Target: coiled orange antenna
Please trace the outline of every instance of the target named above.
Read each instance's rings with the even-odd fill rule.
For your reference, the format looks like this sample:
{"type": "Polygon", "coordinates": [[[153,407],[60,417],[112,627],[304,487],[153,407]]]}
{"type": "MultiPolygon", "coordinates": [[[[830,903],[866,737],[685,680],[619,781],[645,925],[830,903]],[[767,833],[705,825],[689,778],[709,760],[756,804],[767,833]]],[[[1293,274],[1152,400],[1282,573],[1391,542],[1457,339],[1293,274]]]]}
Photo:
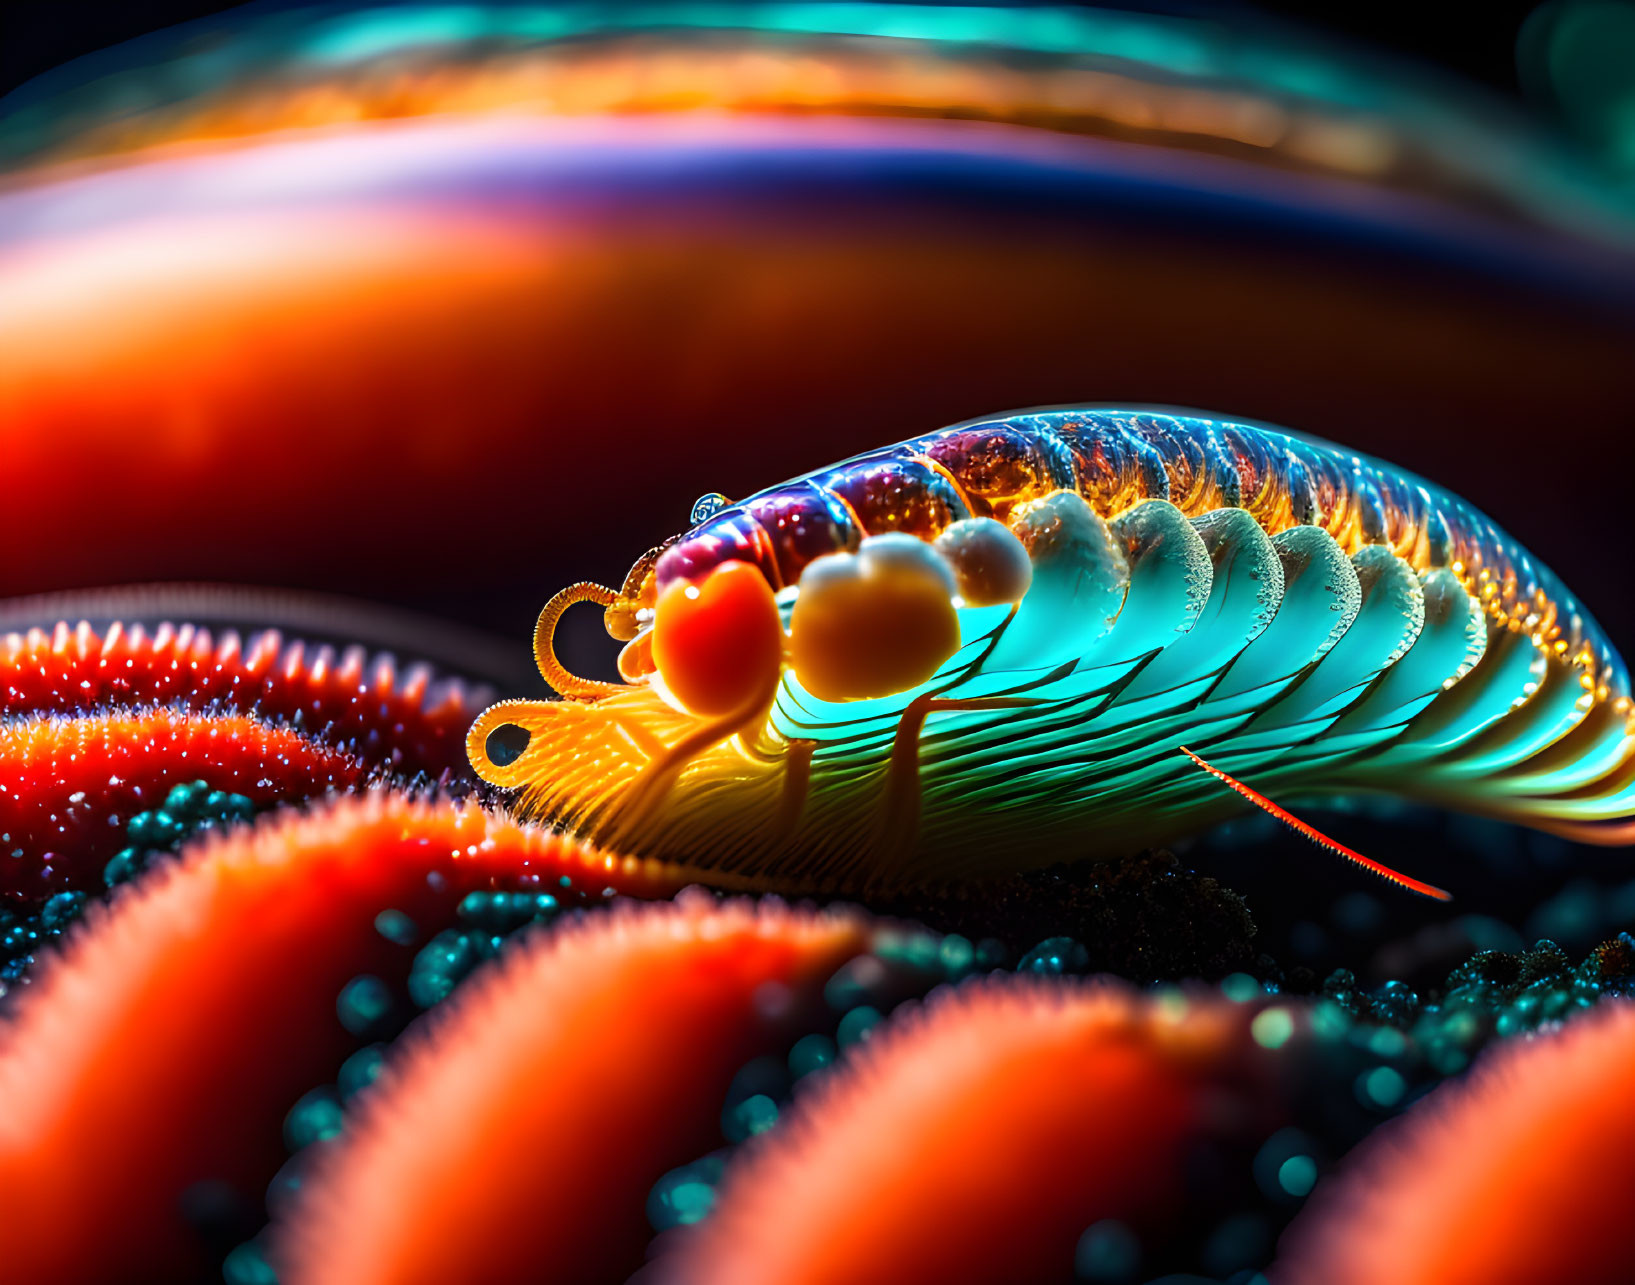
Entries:
{"type": "Polygon", "coordinates": [[[578,582],[560,591],[548,601],[537,620],[534,636],[535,661],[546,683],[566,699],[594,700],[626,689],[624,685],[582,678],[568,671],[554,654],[554,630],[564,613],[579,602],[592,602],[604,608],[604,627],[613,639],[627,643],[641,631],[639,614],[644,606],[652,606],[654,569],[667,544],[652,548],[633,565],[619,592],[593,582],[578,582]]]}
{"type": "Polygon", "coordinates": [[[537,666],[546,683],[566,699],[593,700],[624,690],[624,685],[579,677],[566,669],[554,654],[554,631],[563,614],[572,606],[582,602],[591,602],[608,609],[621,601],[620,595],[612,589],[590,582],[579,582],[561,590],[548,601],[539,616],[534,633],[534,648],[537,666]]]}

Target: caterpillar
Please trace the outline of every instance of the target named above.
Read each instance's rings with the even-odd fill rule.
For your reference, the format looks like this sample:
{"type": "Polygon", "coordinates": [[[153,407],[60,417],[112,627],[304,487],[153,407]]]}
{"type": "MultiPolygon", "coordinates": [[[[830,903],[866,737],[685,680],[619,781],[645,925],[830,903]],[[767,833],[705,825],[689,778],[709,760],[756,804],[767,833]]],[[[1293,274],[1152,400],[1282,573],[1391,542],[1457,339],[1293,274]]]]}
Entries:
{"type": "Polygon", "coordinates": [[[534,642],[539,671],[564,700],[503,700],[477,718],[466,743],[474,770],[492,785],[521,788],[520,805],[608,846],[700,866],[722,882],[820,890],[876,889],[977,878],[1053,862],[1061,850],[1108,858],[1177,839],[1258,805],[1329,848],[1416,892],[1446,898],[1444,891],[1377,864],[1301,822],[1269,797],[1387,794],[1513,821],[1599,843],[1625,843],[1635,809],[1635,753],[1628,671],[1600,628],[1553,573],[1468,502],[1405,471],[1307,436],[1259,425],[1149,410],[1069,408],[974,420],[849,459],[733,503],[708,495],[693,508],[693,529],[639,559],[619,590],[583,582],[561,591],[542,611],[534,642]],[[563,611],[584,600],[598,604],[620,651],[620,684],[580,679],[557,662],[551,639],[563,611]]]}

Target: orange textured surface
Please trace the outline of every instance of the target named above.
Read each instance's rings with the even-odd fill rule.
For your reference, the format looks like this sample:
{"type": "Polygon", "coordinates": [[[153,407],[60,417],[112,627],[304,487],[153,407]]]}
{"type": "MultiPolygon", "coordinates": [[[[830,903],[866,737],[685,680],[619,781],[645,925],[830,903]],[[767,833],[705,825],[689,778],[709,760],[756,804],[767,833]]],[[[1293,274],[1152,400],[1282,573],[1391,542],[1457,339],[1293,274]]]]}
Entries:
{"type": "Polygon", "coordinates": [[[294,1268],[281,1278],[302,1285],[521,1280],[544,1274],[556,1281],[618,1280],[639,1266],[648,1230],[643,1204],[660,1174],[720,1144],[715,1121],[733,1074],[752,1056],[786,1047],[801,1013],[836,966],[869,945],[865,922],[853,915],[802,913],[697,897],[662,906],[616,909],[527,948],[459,996],[455,1010],[389,1070],[332,1171],[314,1184],[304,1220],[289,1231],[294,1268]],[[794,1000],[782,1021],[769,1014],[794,1000]]]}
{"type": "Polygon", "coordinates": [[[389,656],[370,658],[362,647],[349,648],[337,657],[332,648],[285,642],[277,632],[265,631],[244,640],[231,630],[216,636],[192,625],[127,628],[116,623],[101,633],[86,625],[59,624],[53,631],[36,630],[0,637],[0,715],[81,712],[105,705],[180,704],[199,710],[218,702],[238,710],[279,718],[301,718],[305,728],[330,740],[355,738],[360,755],[411,771],[464,766],[463,735],[475,713],[459,685],[434,685],[429,670],[421,665],[401,670],[389,656]]]}
{"type": "Polygon", "coordinates": [[[60,958],[43,960],[37,982],[22,994],[0,1051],[0,1234],[4,1279],[57,1283],[181,1279],[206,1270],[197,1233],[183,1221],[179,1198],[201,1179],[222,1182],[256,1203],[285,1156],[279,1128],[299,1095],[330,1078],[357,1042],[336,1019],[337,992],[357,974],[406,975],[413,952],[376,933],[373,918],[384,908],[398,908],[428,932],[444,926],[463,892],[524,873],[645,887],[643,868],[607,872],[600,855],[547,832],[518,826],[475,809],[368,795],[325,811],[216,840],[89,913],[60,958]]]}
{"type": "Polygon", "coordinates": [[[134,813],[160,807],[170,786],[205,779],[212,788],[244,794],[257,804],[299,800],[363,784],[369,768],[352,754],[312,741],[290,728],[272,726],[247,716],[213,716],[163,708],[67,718],[45,717],[0,724],[0,833],[9,836],[6,851],[23,855],[0,865],[0,892],[37,900],[63,888],[99,885],[102,865],[126,843],[125,830],[109,818],[127,822],[134,813]]]}
{"type": "MultiPolygon", "coordinates": [[[[1550,419],[1593,426],[1624,397],[1627,331],[1561,309],[1545,324],[1526,298],[1468,296],[1425,274],[1404,282],[1338,258],[1324,263],[1255,243],[1198,244],[1115,225],[1088,234],[1067,215],[1021,210],[1012,217],[852,192],[819,219],[688,183],[590,214],[552,208],[524,216],[458,191],[453,204],[332,196],[310,207],[210,211],[62,233],[4,248],[0,328],[0,457],[15,544],[0,573],[0,594],[133,579],[198,578],[304,584],[352,589],[362,568],[381,592],[508,588],[569,539],[618,547],[587,553],[552,579],[611,574],[684,524],[688,497],[717,488],[735,496],[812,467],[813,456],[834,458],[990,409],[1101,397],[1213,406],[1303,427],[1449,477],[1468,465],[1471,439],[1507,441],[1550,419]],[[64,531],[59,496],[72,483],[77,523],[64,531]],[[494,514],[524,515],[508,538],[495,538],[494,514]],[[452,547],[481,547],[480,559],[449,558],[452,547]]],[[[490,121],[469,126],[473,151],[520,136],[547,152],[568,125],[490,121]]],[[[232,155],[230,149],[150,158],[154,183],[187,183],[232,155]]],[[[717,121],[643,122],[657,137],[744,136],[717,121]]],[[[946,146],[947,123],[862,122],[946,146]]],[[[386,139],[447,126],[400,122],[367,127],[386,139]]]]}
{"type": "Polygon", "coordinates": [[[1244,1061],[1251,1010],[1215,1002],[1189,1006],[1184,1022],[1121,985],[1054,986],[1014,982],[972,984],[885,1030],[844,1070],[797,1104],[797,1111],[728,1174],[717,1209],[659,1274],[670,1285],[794,1285],[870,1281],[1002,1282],[1072,1279],[1076,1242],[1087,1225],[1114,1217],[1138,1230],[1167,1224],[1183,1204],[1187,1145],[1208,1133],[1222,1085],[1244,1061]]]}
{"type": "Polygon", "coordinates": [[[1550,1281],[1613,1285],[1631,1280],[1630,1211],[1635,1200],[1635,1096],[1630,1093],[1631,1068],[1635,1066],[1635,1003],[1615,1001],[1559,1030],[1505,1043],[1480,1062],[1467,1078],[1447,1084],[1384,1129],[1313,1196],[1313,1203],[1283,1238],[1273,1285],[1530,1285],[1550,1281]]]}

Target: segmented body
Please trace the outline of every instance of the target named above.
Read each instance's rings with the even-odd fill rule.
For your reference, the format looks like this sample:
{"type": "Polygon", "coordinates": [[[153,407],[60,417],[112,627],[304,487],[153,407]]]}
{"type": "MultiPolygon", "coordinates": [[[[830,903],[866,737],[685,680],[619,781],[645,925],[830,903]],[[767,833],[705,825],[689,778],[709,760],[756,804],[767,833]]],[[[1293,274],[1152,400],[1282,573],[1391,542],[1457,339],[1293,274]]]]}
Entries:
{"type": "Polygon", "coordinates": [[[1388,464],[1294,433],[1249,424],[1143,411],[1065,410],[1007,416],[959,425],[865,454],[766,490],[716,512],[667,549],[657,568],[659,591],[675,578],[694,578],[722,560],[739,559],[758,565],[776,589],[796,584],[806,564],[825,553],[854,549],[865,536],[900,530],[930,540],[952,522],[969,516],[1004,518],[1019,505],[1063,489],[1076,492],[1109,520],[1145,499],[1168,500],[1190,519],[1220,508],[1243,508],[1272,536],[1293,526],[1313,525],[1329,534],[1349,557],[1365,546],[1384,545],[1418,572],[1450,568],[1497,625],[1528,634],[1590,676],[1600,697],[1629,696],[1628,672],[1598,627],[1557,578],[1485,515],[1454,494],[1388,464]]]}
{"type": "Polygon", "coordinates": [[[536,732],[527,752],[504,770],[482,762],[475,728],[472,760],[491,781],[529,787],[529,802],[603,839],[790,886],[909,882],[982,874],[1079,855],[1115,855],[1199,829],[1244,806],[1177,751],[1184,744],[1226,771],[1285,797],[1380,791],[1554,828],[1589,826],[1635,813],[1635,756],[1627,670],[1598,627],[1555,576],[1473,506],[1423,480],[1327,444],[1264,427],[1147,411],[1062,410],[972,422],[851,459],[718,510],[662,553],[645,590],[647,599],[726,561],[752,562],[775,588],[786,625],[808,563],[892,530],[928,539],[964,517],[992,517],[1011,526],[1029,547],[1034,581],[1018,606],[958,607],[961,645],[926,684],[876,700],[819,701],[786,670],[760,733],[691,752],[662,797],[635,789],[643,769],[697,724],[638,686],[579,705],[543,706],[534,725],[512,704],[491,711],[536,732]]]}

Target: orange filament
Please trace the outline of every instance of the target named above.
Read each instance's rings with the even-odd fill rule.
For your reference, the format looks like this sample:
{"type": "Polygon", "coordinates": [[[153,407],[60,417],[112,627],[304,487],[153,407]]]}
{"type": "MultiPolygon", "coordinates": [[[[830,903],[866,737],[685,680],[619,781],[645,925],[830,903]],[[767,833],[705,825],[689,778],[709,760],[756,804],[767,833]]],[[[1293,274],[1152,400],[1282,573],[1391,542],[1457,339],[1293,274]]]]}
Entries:
{"type": "Polygon", "coordinates": [[[1213,766],[1182,745],[1179,750],[1205,771],[1272,817],[1323,848],[1338,855],[1387,880],[1416,893],[1443,901],[1451,901],[1451,894],[1442,889],[1412,878],[1363,855],[1327,836],[1255,790],[1223,771],[1213,766]]]}

